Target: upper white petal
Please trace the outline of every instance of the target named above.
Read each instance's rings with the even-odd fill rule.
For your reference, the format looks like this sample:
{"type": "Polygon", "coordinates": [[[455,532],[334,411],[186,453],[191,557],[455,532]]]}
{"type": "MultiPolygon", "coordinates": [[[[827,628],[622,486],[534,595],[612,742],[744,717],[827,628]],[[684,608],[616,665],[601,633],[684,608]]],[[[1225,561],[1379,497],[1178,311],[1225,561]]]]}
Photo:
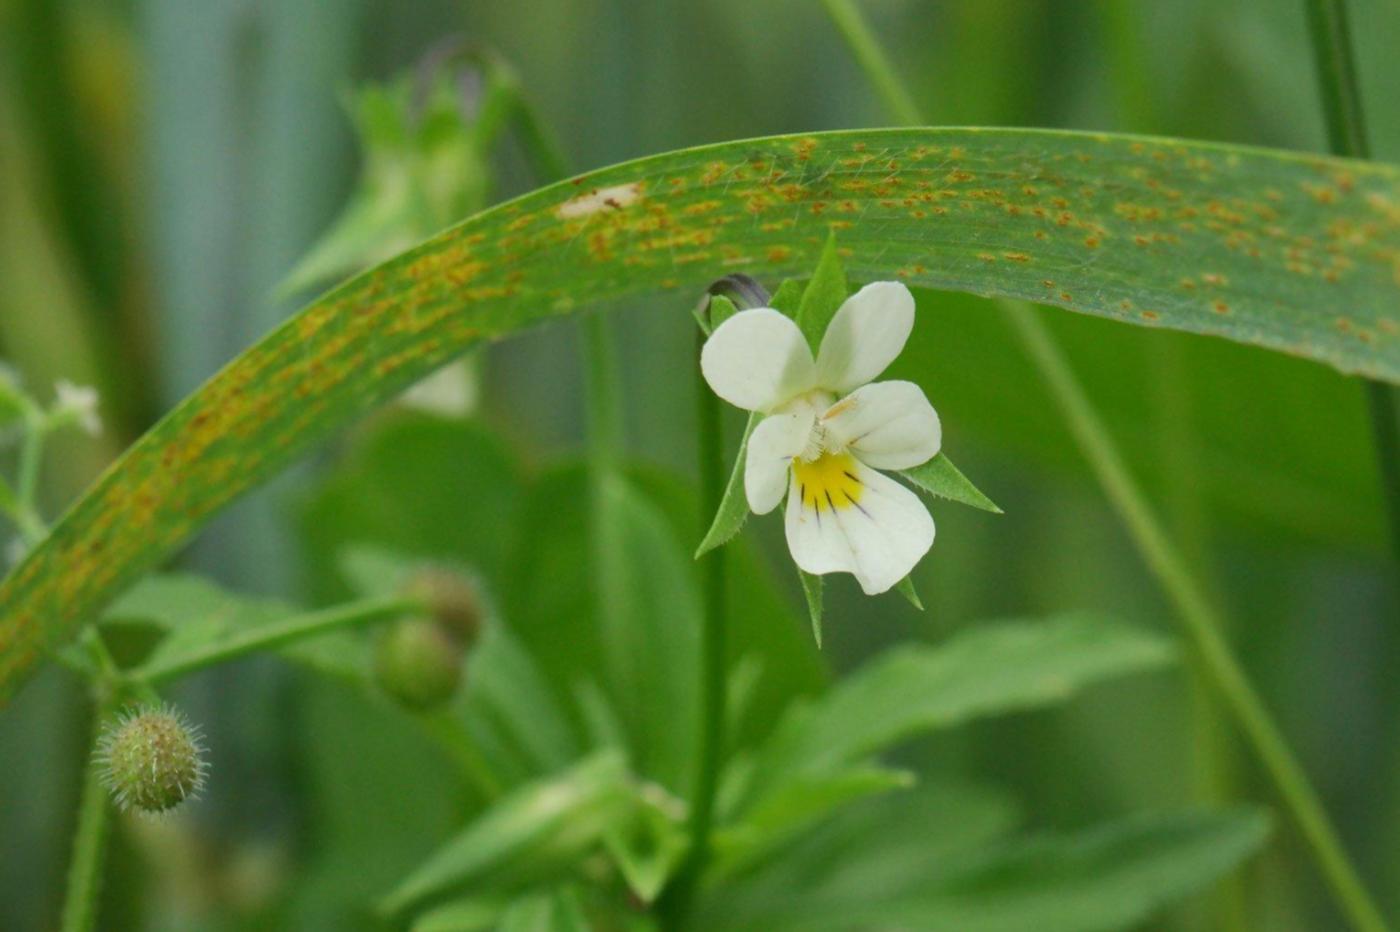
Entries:
{"type": "Polygon", "coordinates": [[[915,312],[915,302],[907,287],[898,282],[874,282],[861,289],[845,301],[834,316],[823,338],[817,358],[817,381],[819,386],[840,395],[877,378],[901,352],[912,330],[915,312]]]}
{"type": "Polygon", "coordinates": [[[876,594],[887,591],[904,578],[931,547],[936,533],[933,521],[923,503],[912,491],[869,467],[857,463],[856,474],[863,488],[856,507],[817,509],[804,505],[795,478],[789,491],[785,522],[787,541],[795,562],[806,572],[818,574],[843,571],[854,573],[865,594],[876,594]]]}
{"type": "Polygon", "coordinates": [[[922,464],[936,455],[941,447],[941,425],[937,414],[918,385],[907,381],[886,381],[865,385],[830,407],[820,419],[830,435],[868,465],[880,469],[905,469],[922,464]]]}
{"type": "Polygon", "coordinates": [[[701,352],[701,366],[705,379],[716,394],[737,407],[753,411],[771,411],[794,397],[815,387],[815,366],[806,341],[795,323],[780,312],[767,308],[756,308],[735,314],[716,329],[706,342],[701,352]]]}
{"type": "Polygon", "coordinates": [[[755,428],[748,440],[744,476],[746,498],[752,511],[758,514],[766,514],[778,505],[787,489],[792,459],[803,451],[812,430],[815,414],[809,406],[803,405],[796,410],[776,413],[765,418],[755,428]]]}

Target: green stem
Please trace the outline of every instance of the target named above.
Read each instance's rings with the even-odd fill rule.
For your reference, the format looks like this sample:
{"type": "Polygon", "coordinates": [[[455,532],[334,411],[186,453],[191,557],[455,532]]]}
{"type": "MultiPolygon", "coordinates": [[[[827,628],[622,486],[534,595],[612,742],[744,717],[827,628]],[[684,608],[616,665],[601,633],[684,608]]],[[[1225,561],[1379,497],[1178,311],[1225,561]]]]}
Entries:
{"type": "Polygon", "coordinates": [[[449,754],[467,780],[483,801],[488,803],[498,798],[503,790],[503,786],[472,738],[466,731],[461,721],[446,711],[419,715],[420,724],[449,754]]]}
{"type": "Polygon", "coordinates": [[[883,99],[889,111],[904,125],[922,125],[924,121],[919,108],[908,89],[895,71],[884,50],[852,0],[823,0],[828,15],[841,34],[853,56],[883,99]]]}
{"type": "Polygon", "coordinates": [[[40,515],[37,503],[39,474],[47,432],[46,420],[42,411],[29,404],[24,413],[24,433],[20,451],[14,504],[12,515],[25,543],[31,546],[35,545],[47,535],[47,529],[40,515]]]}
{"type": "MultiPolygon", "coordinates": [[[[1357,930],[1380,932],[1387,927],[1349,859],[1313,787],[1221,634],[1225,624],[1168,538],[1123,461],[1109,433],[1048,330],[1026,305],[1001,301],[1010,322],[1057,399],[1080,448],[1147,565],[1173,603],[1202,669],[1254,750],[1299,829],[1340,906],[1357,930]]],[[[834,22],[894,112],[901,113],[901,95],[891,93],[885,85],[891,79],[900,86],[891,64],[851,0],[825,0],[834,22]]]]}
{"type": "Polygon", "coordinates": [[[147,684],[158,684],[216,664],[224,663],[256,652],[274,649],[296,641],[351,626],[384,620],[400,615],[423,611],[418,601],[401,597],[368,599],[302,615],[232,637],[167,664],[157,664],[138,671],[136,677],[147,684]]]}
{"type": "Polygon", "coordinates": [[[88,932],[95,927],[110,819],[110,804],[107,791],[101,779],[100,766],[95,752],[96,742],[110,709],[106,703],[99,703],[94,712],[94,741],[86,764],[72,858],[69,869],[61,922],[61,932],[88,932]]]}
{"type": "Polygon", "coordinates": [[[1220,632],[1223,623],[1168,538],[1118,452],[1111,437],[1042,321],[1025,304],[1002,302],[1018,334],[1061,407],[1080,448],[1148,566],[1176,608],[1190,642],[1211,682],[1240,727],[1288,808],[1343,911],[1356,929],[1378,932],[1387,928],[1349,859],[1314,789],[1220,632]]]}
{"type": "MultiPolygon", "coordinates": [[[[690,813],[690,851],[681,872],[676,900],[682,914],[688,909],[695,885],[709,857],[716,795],[724,757],[726,706],[726,569],[724,548],[717,548],[699,558],[703,620],[701,651],[702,726],[694,792],[690,813]]],[[[725,484],[720,403],[702,378],[697,361],[698,441],[698,464],[700,480],[700,520],[702,528],[719,509],[725,484]]],[[[705,335],[697,330],[697,355],[705,335]]]]}
{"type": "MultiPolygon", "coordinates": [[[[1370,158],[1370,152],[1347,20],[1345,0],[1305,0],[1319,87],[1331,150],[1334,154],[1359,158],[1370,158]]],[[[1394,389],[1383,383],[1367,380],[1366,391],[1379,469],[1393,547],[1400,555],[1400,418],[1394,389]]]]}

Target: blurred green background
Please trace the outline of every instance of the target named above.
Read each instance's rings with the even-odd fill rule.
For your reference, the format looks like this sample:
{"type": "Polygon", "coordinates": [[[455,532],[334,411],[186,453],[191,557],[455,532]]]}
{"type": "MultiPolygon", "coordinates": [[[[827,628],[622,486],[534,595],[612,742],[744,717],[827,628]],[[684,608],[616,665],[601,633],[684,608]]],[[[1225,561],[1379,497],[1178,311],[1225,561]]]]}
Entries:
{"type": "MultiPolygon", "coordinates": [[[[817,4],[808,0],[534,0],[524,3],[346,0],[3,0],[0,4],[0,354],[38,388],[62,377],[100,387],[107,434],[67,442],[44,479],[51,513],[166,409],[296,307],[273,299],[276,287],[341,207],[354,182],[358,155],[344,104],[354,87],[402,73],[449,35],[492,46],[509,61],[578,169],[669,149],[738,137],[891,123],[817,4]]],[[[1045,313],[1161,512],[1236,623],[1230,635],[1306,762],[1384,906],[1400,911],[1400,616],[1359,385],[1315,364],[1207,339],[1055,313],[1045,313]]],[[[1000,317],[977,298],[921,292],[919,324],[894,376],[919,379],[945,422],[945,447],[1007,515],[934,505],[940,539],[914,578],[929,610],[919,615],[895,597],[867,602],[847,579],[829,588],[828,644],[819,662],[805,649],[798,599],[776,520],[750,525],[793,620],[792,678],[815,681],[901,639],[939,639],[974,619],[1091,607],[1168,629],[1169,611],[1087,472],[1045,391],[1000,317]]],[[[420,804],[433,756],[350,698],[259,660],[202,675],[179,695],[214,747],[212,787],[195,814],[197,835],[157,824],[140,846],[118,848],[105,913],[111,928],[347,927],[332,904],[357,882],[334,857],[372,838],[422,854],[452,815],[420,804]],[[326,773],[316,748],[348,742],[367,749],[363,773],[326,773]]],[[[1325,144],[1300,3],[1256,1],[870,0],[863,5],[934,123],[1128,130],[1319,151],[1325,144]]],[[[321,602],[343,595],[335,548],[364,539],[419,552],[467,554],[509,586],[512,541],[491,541],[580,450],[583,427],[577,329],[557,324],[485,353],[480,414],[471,424],[377,414],[302,467],[219,518],[181,561],[236,588],[321,602]],[[475,481],[486,502],[464,506],[460,489],[475,481]],[[496,448],[497,465],[463,465],[496,448]]],[[[983,725],[911,750],[912,760],[1013,790],[1034,826],[1071,828],[1110,815],[1204,798],[1270,799],[1230,733],[1182,671],[1098,688],[1066,708],[983,725]]],[[[0,929],[44,929],[54,924],[88,730],[77,683],[48,669],[0,719],[0,929]]],[[[617,312],[630,455],[655,485],[687,495],[694,471],[693,326],[687,307],[641,303],[617,312]]],[[[1350,5],[1376,157],[1400,159],[1400,3],[1361,0],[1350,5]]],[[[1250,928],[1285,930],[1339,927],[1292,835],[1284,830],[1247,872],[1250,928]]],[[[520,152],[498,146],[493,200],[534,186],[520,152]]],[[[536,635],[567,639],[573,605],[547,606],[558,627],[536,635]]],[[[1169,917],[1168,927],[1209,927],[1200,909],[1169,917]]]]}

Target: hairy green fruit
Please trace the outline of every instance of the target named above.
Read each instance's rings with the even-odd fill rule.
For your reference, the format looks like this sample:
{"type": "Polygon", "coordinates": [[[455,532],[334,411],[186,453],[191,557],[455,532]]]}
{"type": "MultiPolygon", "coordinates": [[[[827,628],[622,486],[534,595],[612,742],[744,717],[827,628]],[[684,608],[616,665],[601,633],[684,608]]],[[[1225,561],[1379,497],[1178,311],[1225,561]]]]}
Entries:
{"type": "Polygon", "coordinates": [[[429,618],[409,617],[393,623],[381,636],[377,645],[374,660],[376,678],[382,689],[404,706],[419,711],[425,711],[443,705],[455,694],[462,677],[463,647],[444,626],[429,618]]]}
{"type": "Polygon", "coordinates": [[[102,733],[97,750],[103,781],[122,810],[154,814],[168,812],[198,793],[203,785],[207,767],[199,732],[176,709],[148,707],[126,713],[102,733]]]}

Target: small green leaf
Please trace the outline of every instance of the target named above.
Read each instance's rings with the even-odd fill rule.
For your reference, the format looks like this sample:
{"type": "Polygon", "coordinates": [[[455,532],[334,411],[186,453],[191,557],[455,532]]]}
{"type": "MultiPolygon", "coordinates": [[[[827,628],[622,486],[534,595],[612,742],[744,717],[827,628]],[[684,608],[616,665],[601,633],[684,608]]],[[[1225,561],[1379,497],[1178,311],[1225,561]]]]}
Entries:
{"type": "Polygon", "coordinates": [[[750,413],[731,473],[724,490],[718,510],[710,527],[695,553],[696,560],[713,549],[726,543],[737,535],[745,523],[749,514],[749,508],[744,487],[744,478],[747,443],[753,431],[763,416],[759,412],[750,413]]]}
{"type": "Polygon", "coordinates": [[[912,606],[919,611],[925,611],[924,606],[919,596],[912,580],[912,576],[906,576],[897,584],[896,589],[906,600],[912,606]]]}
{"type": "Polygon", "coordinates": [[[800,576],[809,612],[816,646],[820,649],[823,641],[823,581],[821,576],[808,573],[799,569],[800,576]]]}
{"type": "Polygon", "coordinates": [[[797,310],[796,320],[814,354],[818,351],[828,325],[838,309],[848,296],[848,284],[833,232],[829,235],[813,276],[806,287],[797,310]]]}
{"type": "Polygon", "coordinates": [[[471,883],[473,894],[509,889],[563,874],[585,853],[599,844],[607,830],[633,806],[626,772],[618,753],[598,754],[553,777],[526,785],[502,798],[440,848],[383,900],[380,910],[387,915],[398,915],[427,899],[471,883]]]}
{"type": "Polygon", "coordinates": [[[770,307],[790,317],[795,319],[805,290],[803,281],[796,279],[785,279],[773,294],[770,300],[770,307]]]}
{"type": "Polygon", "coordinates": [[[919,466],[900,471],[901,475],[918,487],[931,494],[1001,515],[1003,510],[979,490],[955,467],[945,454],[940,453],[934,458],[919,466]]]}

